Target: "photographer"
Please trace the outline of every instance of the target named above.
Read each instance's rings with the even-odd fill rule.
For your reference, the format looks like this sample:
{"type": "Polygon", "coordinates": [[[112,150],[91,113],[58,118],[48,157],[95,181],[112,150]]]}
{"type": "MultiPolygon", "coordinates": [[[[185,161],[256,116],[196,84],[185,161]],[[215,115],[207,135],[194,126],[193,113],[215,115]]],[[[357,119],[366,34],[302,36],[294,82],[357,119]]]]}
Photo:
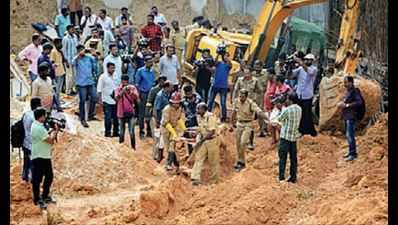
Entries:
{"type": "Polygon", "coordinates": [[[52,145],[55,143],[59,129],[57,124],[54,125],[54,130],[50,130],[50,132],[45,128],[44,123],[46,119],[46,110],[43,108],[37,108],[34,112],[35,121],[33,123],[31,128],[32,148],[31,161],[32,159],[32,179],[33,201],[35,205],[39,205],[41,208],[45,208],[47,203],[56,203],[49,194],[51,185],[53,180],[53,173],[51,159],[52,145]],[[42,181],[44,175],[43,192],[40,198],[40,185],[42,181]]]}
{"type": "Polygon", "coordinates": [[[209,100],[208,104],[210,113],[213,108],[214,102],[217,94],[220,94],[221,102],[221,122],[226,122],[227,113],[226,102],[227,98],[228,86],[228,79],[229,73],[232,68],[232,65],[229,53],[226,51],[225,46],[220,46],[217,50],[217,55],[215,60],[216,62],[214,79],[209,96],[209,100]],[[220,54],[222,57],[222,61],[219,61],[220,54]]]}
{"type": "Polygon", "coordinates": [[[141,38],[138,42],[133,54],[133,61],[135,65],[136,70],[137,70],[145,65],[144,58],[147,55],[153,55],[151,50],[149,48],[148,42],[146,38],[141,38]]]}
{"type": "Polygon", "coordinates": [[[196,91],[202,98],[207,103],[210,86],[211,77],[213,72],[212,68],[214,65],[214,60],[210,54],[210,49],[207,49],[207,48],[202,50],[202,58],[194,62],[194,72],[192,73],[196,74],[196,91]]]}
{"type": "Polygon", "coordinates": [[[317,135],[314,125],[312,117],[312,103],[314,92],[314,83],[318,70],[316,66],[312,64],[315,57],[311,54],[307,54],[302,61],[299,57],[294,56],[294,61],[298,62],[299,67],[293,70],[292,71],[292,76],[297,79],[298,83],[296,92],[299,99],[298,103],[302,110],[302,115],[300,123],[300,127],[299,130],[302,135],[310,134],[312,137],[317,135]]]}

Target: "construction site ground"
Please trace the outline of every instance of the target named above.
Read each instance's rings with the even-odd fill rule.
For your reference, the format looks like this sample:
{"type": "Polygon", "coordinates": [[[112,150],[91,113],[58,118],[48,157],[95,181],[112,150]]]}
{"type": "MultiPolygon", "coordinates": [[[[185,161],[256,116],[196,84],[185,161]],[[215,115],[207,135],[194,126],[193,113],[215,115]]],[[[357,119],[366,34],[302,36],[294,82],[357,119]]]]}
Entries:
{"type": "MultiPolygon", "coordinates": [[[[256,150],[247,152],[247,168],[238,173],[232,170],[236,157],[234,133],[229,131],[225,136],[227,147],[221,151],[221,181],[215,185],[207,185],[208,168],[202,173],[203,186],[193,187],[188,176],[184,173],[180,175],[166,173],[164,169],[164,161],[160,164],[156,163],[151,156],[153,141],[147,137],[144,141],[138,140],[136,152],[131,149],[129,143],[119,144],[117,138],[105,138],[103,134],[103,121],[90,121],[90,128],[82,128],[72,110],[65,110],[77,123],[77,134],[62,133],[53,151],[54,182],[51,190],[58,203],[49,207],[47,211],[42,212],[31,201],[31,187],[20,179],[21,165],[16,156],[10,166],[11,180],[11,224],[30,225],[37,224],[94,225],[103,224],[116,225],[127,224],[214,225],[219,224],[232,225],[247,224],[334,225],[353,224],[364,225],[387,224],[388,216],[387,210],[388,114],[382,114],[376,123],[357,138],[359,158],[353,162],[345,162],[342,156],[347,152],[347,144],[343,136],[331,136],[321,133],[315,138],[305,136],[298,141],[298,184],[280,184],[277,179],[278,158],[276,146],[270,146],[270,138],[256,138],[256,150]]],[[[25,105],[12,99],[11,104],[11,118],[19,118],[25,105]]],[[[99,119],[103,111],[98,107],[99,119]]]]}

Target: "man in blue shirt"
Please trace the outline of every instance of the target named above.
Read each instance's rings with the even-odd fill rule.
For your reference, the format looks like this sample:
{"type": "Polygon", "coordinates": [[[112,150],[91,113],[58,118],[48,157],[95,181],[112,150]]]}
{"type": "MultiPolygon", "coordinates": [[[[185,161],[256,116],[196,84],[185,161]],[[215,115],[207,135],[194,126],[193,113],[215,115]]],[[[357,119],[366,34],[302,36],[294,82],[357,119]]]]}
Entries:
{"type": "Polygon", "coordinates": [[[300,66],[292,71],[293,78],[297,78],[297,87],[296,92],[299,99],[298,103],[302,110],[302,115],[299,130],[302,135],[310,134],[312,137],[317,135],[314,125],[312,117],[312,103],[314,91],[314,83],[316,76],[318,70],[316,66],[311,64],[315,58],[313,54],[308,54],[304,57],[304,61],[297,57],[293,58],[298,62],[300,66]]]}
{"type": "MultiPolygon", "coordinates": [[[[145,107],[146,105],[148,95],[150,90],[154,84],[155,82],[155,73],[154,75],[152,56],[148,55],[144,58],[145,62],[145,66],[138,69],[135,79],[135,86],[138,88],[139,92],[140,99],[140,103],[138,107],[139,112],[138,114],[140,133],[140,138],[143,139],[145,135],[144,128],[145,107]]],[[[151,127],[150,126],[150,122],[146,120],[147,130],[147,137],[152,137],[151,127]]]]}
{"type": "Polygon", "coordinates": [[[78,90],[79,98],[79,108],[81,124],[85,127],[89,127],[86,121],[85,114],[85,104],[88,97],[90,100],[88,119],[93,121],[95,114],[96,95],[95,84],[95,76],[97,68],[96,65],[95,60],[91,54],[90,55],[90,50],[84,50],[84,46],[80,45],[76,48],[80,53],[73,59],[72,64],[75,68],[76,72],[76,85],[78,90]]]}
{"type": "Polygon", "coordinates": [[[213,108],[214,102],[217,95],[218,94],[220,94],[221,102],[221,122],[225,122],[227,115],[226,101],[227,97],[228,87],[228,76],[232,66],[231,60],[229,58],[229,54],[227,51],[222,57],[222,61],[218,61],[218,59],[220,55],[218,53],[216,57],[215,75],[213,83],[211,87],[209,98],[208,107],[209,112],[211,112],[213,108]]]}
{"type": "Polygon", "coordinates": [[[57,30],[58,37],[63,38],[65,34],[66,30],[66,27],[71,24],[69,13],[67,8],[62,8],[61,10],[61,14],[57,15],[55,18],[55,23],[54,21],[56,32],[57,30]]]}
{"type": "Polygon", "coordinates": [[[171,81],[166,81],[163,86],[161,92],[160,90],[156,96],[154,104],[155,114],[156,123],[156,127],[159,128],[162,115],[162,110],[169,104],[169,100],[171,92],[173,91],[173,87],[170,82],[171,81]]]}

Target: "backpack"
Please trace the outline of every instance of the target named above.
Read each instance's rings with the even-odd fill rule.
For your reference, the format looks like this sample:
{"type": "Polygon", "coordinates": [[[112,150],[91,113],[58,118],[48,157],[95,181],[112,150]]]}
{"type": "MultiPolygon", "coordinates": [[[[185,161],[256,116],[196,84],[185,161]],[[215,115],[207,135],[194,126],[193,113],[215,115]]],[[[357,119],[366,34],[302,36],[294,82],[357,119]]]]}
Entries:
{"type": "Polygon", "coordinates": [[[25,136],[25,131],[23,122],[24,114],[21,119],[14,123],[11,127],[11,144],[13,148],[20,148],[22,147],[25,136]]]}
{"type": "Polygon", "coordinates": [[[363,103],[359,105],[356,110],[356,119],[359,123],[364,117],[366,112],[366,107],[364,99],[359,89],[357,88],[355,89],[357,93],[360,97],[362,102],[363,103]]]}

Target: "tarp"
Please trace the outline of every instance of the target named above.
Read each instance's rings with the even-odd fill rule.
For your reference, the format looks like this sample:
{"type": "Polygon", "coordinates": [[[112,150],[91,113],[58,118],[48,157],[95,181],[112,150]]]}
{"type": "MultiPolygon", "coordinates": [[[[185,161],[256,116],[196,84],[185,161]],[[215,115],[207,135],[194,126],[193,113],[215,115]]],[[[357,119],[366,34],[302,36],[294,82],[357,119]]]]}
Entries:
{"type": "Polygon", "coordinates": [[[297,17],[292,17],[289,24],[291,42],[292,44],[296,44],[297,48],[307,48],[312,39],[312,47],[316,49],[320,49],[324,48],[325,44],[325,37],[324,30],[319,26],[313,23],[308,22],[297,17]]]}

